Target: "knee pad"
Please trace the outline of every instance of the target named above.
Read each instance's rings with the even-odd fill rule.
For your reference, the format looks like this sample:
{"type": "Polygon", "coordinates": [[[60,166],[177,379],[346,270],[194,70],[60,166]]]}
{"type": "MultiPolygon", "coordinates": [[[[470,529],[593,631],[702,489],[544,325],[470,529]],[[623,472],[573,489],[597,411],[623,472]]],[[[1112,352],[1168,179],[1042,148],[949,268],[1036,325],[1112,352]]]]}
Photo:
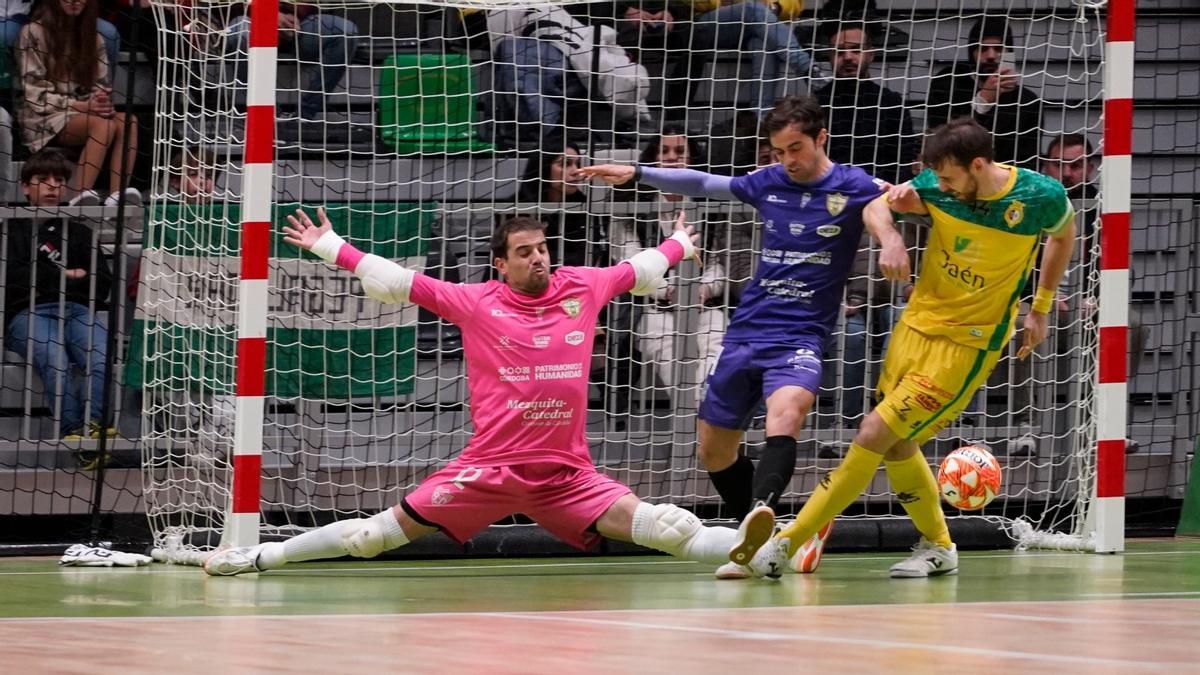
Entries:
{"type": "Polygon", "coordinates": [[[371,519],[357,519],[350,521],[346,521],[341,533],[342,543],[348,554],[354,557],[365,558],[372,558],[382,553],[385,549],[383,528],[375,521],[371,519]]]}
{"type": "Polygon", "coordinates": [[[635,513],[634,532],[642,535],[643,541],[636,542],[676,556],[681,554],[686,544],[702,529],[703,525],[695,515],[688,511],[672,504],[659,504],[655,505],[641,504],[635,513]]]}

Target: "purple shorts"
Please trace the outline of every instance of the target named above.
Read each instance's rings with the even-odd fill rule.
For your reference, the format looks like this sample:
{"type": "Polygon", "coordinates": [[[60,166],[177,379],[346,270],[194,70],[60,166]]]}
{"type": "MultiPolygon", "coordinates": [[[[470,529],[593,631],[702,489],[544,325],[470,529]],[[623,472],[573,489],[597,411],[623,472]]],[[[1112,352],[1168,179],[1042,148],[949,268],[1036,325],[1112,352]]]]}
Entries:
{"type": "Polygon", "coordinates": [[[601,539],[591,526],[619,499],[632,491],[627,486],[592,469],[584,469],[551,462],[523,464],[501,467],[473,467],[454,461],[428,478],[403,499],[406,511],[420,522],[440,529],[457,542],[463,543],[481,529],[514,514],[524,514],[562,541],[582,549],[590,548],[601,539]]]}
{"type": "Polygon", "coordinates": [[[823,343],[814,339],[810,345],[774,345],[724,342],[714,367],[709,372],[702,390],[698,416],[707,423],[721,428],[745,430],[761,402],[783,386],[799,386],[815,394],[819,393],[822,370],[823,343]]]}

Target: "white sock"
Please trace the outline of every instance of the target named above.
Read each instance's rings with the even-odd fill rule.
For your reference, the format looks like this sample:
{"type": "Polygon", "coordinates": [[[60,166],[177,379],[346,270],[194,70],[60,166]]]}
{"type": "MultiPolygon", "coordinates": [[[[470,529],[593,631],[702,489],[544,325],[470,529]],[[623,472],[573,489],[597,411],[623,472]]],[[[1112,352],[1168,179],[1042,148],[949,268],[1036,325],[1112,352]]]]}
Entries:
{"type": "Polygon", "coordinates": [[[737,536],[737,530],[726,527],[710,527],[706,526],[695,534],[683,547],[680,557],[709,564],[722,564],[729,561],[730,550],[734,546],[737,536]]]}
{"type": "MultiPolygon", "coordinates": [[[[737,538],[736,530],[724,527],[711,527],[699,525],[686,540],[673,544],[662,540],[663,535],[660,531],[660,525],[656,520],[656,511],[665,507],[641,503],[634,512],[631,533],[631,537],[634,543],[666,552],[679,558],[713,564],[720,564],[729,561],[729,552],[737,538]]],[[[673,507],[668,507],[668,517],[682,517],[688,519],[676,522],[698,521],[694,515],[673,507]]]]}
{"type": "MultiPolygon", "coordinates": [[[[260,569],[272,569],[287,563],[341,557],[349,554],[344,542],[354,529],[365,526],[366,519],[353,519],[333,523],[289,539],[284,542],[265,544],[259,554],[258,561],[260,569]]],[[[385,552],[399,547],[409,542],[391,508],[372,516],[370,520],[381,529],[385,552]]]]}

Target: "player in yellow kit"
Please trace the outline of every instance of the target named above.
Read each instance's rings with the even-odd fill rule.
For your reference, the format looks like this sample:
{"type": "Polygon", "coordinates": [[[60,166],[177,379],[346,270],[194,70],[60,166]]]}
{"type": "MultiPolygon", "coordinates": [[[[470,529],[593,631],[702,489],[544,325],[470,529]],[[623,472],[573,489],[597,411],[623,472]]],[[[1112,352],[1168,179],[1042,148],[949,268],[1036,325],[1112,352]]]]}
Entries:
{"type": "MultiPolygon", "coordinates": [[[[790,542],[804,542],[863,493],[882,460],[892,488],[922,537],[911,557],[891,567],[892,577],[929,577],[958,572],[957,553],[948,532],[934,475],[919,448],[961,413],[977,388],[986,380],[1013,333],[1021,291],[1033,267],[1043,235],[1047,236],[1037,291],[1025,323],[1021,359],[1047,337],[1047,314],[1075,243],[1074,211],[1061,184],[1037,173],[994,162],[991,134],[970,118],[953,120],[929,134],[921,157],[928,168],[910,182],[893,187],[864,211],[864,223],[881,242],[899,237],[890,211],[931,215],[932,229],[914,292],[892,336],[878,385],[878,405],[864,421],[842,463],[821,481],[795,521],[759,550],[750,566],[757,576],[777,577],[788,558],[790,542]]],[[[895,279],[895,265],[907,267],[908,261],[880,260],[885,275],[895,279]]]]}

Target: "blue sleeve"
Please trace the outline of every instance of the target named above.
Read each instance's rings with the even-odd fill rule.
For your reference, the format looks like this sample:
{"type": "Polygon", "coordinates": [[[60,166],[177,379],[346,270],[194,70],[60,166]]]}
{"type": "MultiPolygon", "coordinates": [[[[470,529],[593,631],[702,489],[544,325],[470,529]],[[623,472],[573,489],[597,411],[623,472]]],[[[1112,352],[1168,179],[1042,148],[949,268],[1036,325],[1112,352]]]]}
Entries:
{"type": "Polygon", "coordinates": [[[735,200],[736,196],[730,189],[731,177],[717,176],[689,169],[665,169],[650,167],[642,167],[641,181],[665,193],[725,200],[735,200]]]}

